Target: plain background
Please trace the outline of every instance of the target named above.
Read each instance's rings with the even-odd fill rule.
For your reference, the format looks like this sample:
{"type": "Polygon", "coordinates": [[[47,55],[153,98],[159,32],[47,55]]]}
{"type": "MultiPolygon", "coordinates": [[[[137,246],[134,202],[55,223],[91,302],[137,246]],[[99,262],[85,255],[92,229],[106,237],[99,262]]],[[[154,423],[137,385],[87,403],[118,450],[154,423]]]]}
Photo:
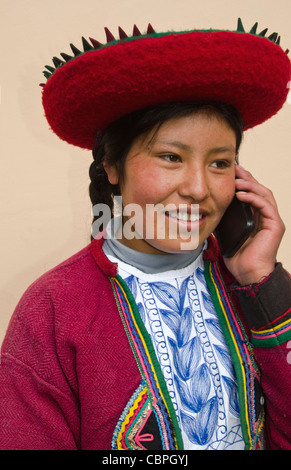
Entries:
{"type": "MultiPolygon", "coordinates": [[[[0,71],[0,124],[1,166],[0,199],[1,241],[0,316],[0,342],[3,337],[14,308],[27,287],[42,274],[87,245],[90,241],[91,207],[88,191],[88,169],[92,159],[90,152],[73,147],[59,140],[51,131],[43,115],[40,83],[45,82],[42,72],[44,65],[52,64],[51,58],[63,52],[71,53],[69,46],[71,42],[81,49],[81,36],[92,37],[105,43],[104,25],[116,36],[119,25],[131,36],[134,23],[144,33],[150,22],[156,31],[216,28],[236,30],[238,16],[242,18],[246,30],[249,31],[255,22],[259,22],[258,31],[269,28],[269,33],[278,32],[281,36],[281,44],[284,50],[291,47],[291,0],[144,0],[51,0],[47,2],[43,0],[0,0],[0,46],[1,50],[0,71]]],[[[277,258],[291,271],[291,221],[290,208],[291,132],[291,101],[289,97],[280,113],[264,124],[246,132],[240,155],[240,162],[247,168],[265,185],[273,191],[287,230],[277,258]]]]}

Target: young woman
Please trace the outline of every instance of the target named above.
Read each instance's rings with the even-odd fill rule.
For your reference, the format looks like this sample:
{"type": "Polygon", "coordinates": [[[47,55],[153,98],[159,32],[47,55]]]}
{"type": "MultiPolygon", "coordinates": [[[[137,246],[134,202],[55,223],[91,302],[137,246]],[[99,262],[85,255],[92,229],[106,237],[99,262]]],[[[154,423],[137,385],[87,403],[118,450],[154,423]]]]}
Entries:
{"type": "MultiPolygon", "coordinates": [[[[284,229],[273,195],[238,164],[238,154],[244,130],[270,117],[286,98],[281,80],[270,80],[269,88],[276,87],[277,100],[265,104],[264,109],[252,107],[254,91],[259,102],[265,100],[267,83],[259,95],[257,74],[235,74],[231,67],[238,56],[234,46],[248,51],[247,63],[257,64],[250,51],[265,48],[274,67],[278,56],[278,67],[287,80],[290,76],[290,63],[277,43],[254,33],[242,33],[240,21],[237,32],[196,32],[156,35],[150,27],[147,35],[127,40],[121,30],[121,41],[114,41],[107,32],[110,46],[101,47],[92,39],[93,51],[83,39],[84,51],[53,72],[44,88],[44,106],[49,120],[60,137],[84,147],[92,121],[99,130],[93,149],[94,160],[90,169],[90,194],[93,207],[108,206],[113,217],[100,233],[95,233],[90,245],[37,280],[25,293],[15,311],[2,347],[0,399],[0,447],[4,449],[105,449],[126,450],[236,449],[291,449],[291,415],[285,404],[291,385],[291,373],[286,354],[286,343],[291,337],[291,280],[276,257],[284,229]],[[213,233],[234,197],[251,205],[256,227],[243,246],[231,257],[223,258],[213,233]],[[210,57],[204,58],[212,41],[217,62],[198,76],[196,70],[185,73],[193,53],[203,45],[207,48],[199,52],[199,63],[210,63],[210,57]],[[116,89],[114,83],[116,71],[111,68],[110,83],[103,78],[96,84],[95,70],[107,70],[113,56],[120,67],[116,89]],[[138,69],[138,62],[148,47],[155,52],[158,62],[147,61],[152,73],[147,77],[145,63],[138,69]],[[247,94],[236,103],[238,80],[248,80],[247,94]],[[157,85],[165,71],[180,71],[174,78],[157,85]],[[208,88],[218,70],[222,75],[213,95],[208,88]],[[121,216],[114,212],[114,196],[121,200],[121,216]],[[60,91],[61,85],[68,88],[62,105],[60,91]],[[219,69],[222,57],[229,77],[219,69]],[[225,46],[231,42],[234,50],[225,55],[225,46]],[[137,66],[128,77],[129,63],[137,66]],[[83,77],[77,85],[74,72],[83,77]],[[141,84],[144,94],[136,93],[141,84]],[[121,81],[127,77],[131,84],[121,81]]],[[[93,225],[99,227],[100,215],[97,210],[93,225]]]]}

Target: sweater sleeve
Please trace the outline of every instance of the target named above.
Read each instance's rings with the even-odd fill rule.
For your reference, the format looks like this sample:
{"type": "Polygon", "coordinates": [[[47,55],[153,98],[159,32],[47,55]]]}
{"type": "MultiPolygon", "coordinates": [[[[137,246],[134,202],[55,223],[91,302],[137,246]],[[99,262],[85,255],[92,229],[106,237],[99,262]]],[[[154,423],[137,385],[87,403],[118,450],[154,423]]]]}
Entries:
{"type": "Polygon", "coordinates": [[[247,321],[251,331],[253,344],[258,347],[268,347],[275,346],[282,344],[291,339],[291,280],[290,276],[283,268],[281,263],[277,263],[274,271],[260,283],[243,286],[234,286],[234,291],[238,296],[247,321]]]}
{"type": "Polygon", "coordinates": [[[0,378],[0,450],[70,450],[77,449],[79,445],[79,416],[77,402],[64,374],[61,362],[57,352],[55,333],[56,327],[55,322],[53,301],[47,289],[41,283],[37,283],[28,289],[20,301],[13,315],[1,349],[0,378]]]}
{"type": "Polygon", "coordinates": [[[291,397],[291,349],[291,277],[283,268],[281,263],[277,263],[274,272],[260,283],[247,286],[234,286],[233,289],[238,297],[251,332],[251,340],[254,346],[254,353],[261,370],[261,383],[264,391],[266,410],[266,440],[268,449],[291,449],[291,409],[289,404],[291,397]]]}

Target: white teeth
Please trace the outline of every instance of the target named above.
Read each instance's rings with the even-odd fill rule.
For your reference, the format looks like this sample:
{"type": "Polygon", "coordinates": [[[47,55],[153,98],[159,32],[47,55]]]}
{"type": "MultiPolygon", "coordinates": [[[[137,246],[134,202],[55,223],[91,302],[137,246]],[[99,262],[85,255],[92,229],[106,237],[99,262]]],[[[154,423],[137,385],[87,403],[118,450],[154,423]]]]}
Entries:
{"type": "Polygon", "coordinates": [[[167,213],[170,217],[175,218],[179,220],[185,221],[189,221],[193,222],[198,220],[202,218],[202,214],[195,214],[183,212],[178,212],[178,213],[174,211],[175,212],[167,212],[167,213]]]}

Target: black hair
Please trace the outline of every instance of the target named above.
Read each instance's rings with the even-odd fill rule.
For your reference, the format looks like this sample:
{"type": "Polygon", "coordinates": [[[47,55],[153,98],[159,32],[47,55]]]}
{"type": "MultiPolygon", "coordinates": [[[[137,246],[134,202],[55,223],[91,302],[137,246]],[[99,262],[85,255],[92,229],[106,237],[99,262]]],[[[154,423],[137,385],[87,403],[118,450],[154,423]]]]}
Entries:
{"type": "MultiPolygon", "coordinates": [[[[208,102],[191,102],[175,103],[163,104],[136,111],[117,120],[108,126],[103,135],[100,143],[96,141],[93,147],[93,156],[94,160],[90,166],[89,173],[90,179],[89,194],[93,206],[100,203],[105,204],[109,207],[113,217],[113,197],[120,194],[120,189],[119,185],[112,185],[109,181],[103,166],[105,162],[110,166],[117,165],[119,173],[119,181],[122,181],[125,161],[129,151],[135,140],[139,137],[148,134],[155,129],[155,133],[166,122],[174,118],[187,116],[200,113],[210,117],[215,116],[219,119],[224,120],[234,131],[236,135],[236,159],[243,136],[244,124],[238,112],[233,106],[220,103],[208,102]]],[[[94,216],[93,223],[98,217],[94,216]]]]}

